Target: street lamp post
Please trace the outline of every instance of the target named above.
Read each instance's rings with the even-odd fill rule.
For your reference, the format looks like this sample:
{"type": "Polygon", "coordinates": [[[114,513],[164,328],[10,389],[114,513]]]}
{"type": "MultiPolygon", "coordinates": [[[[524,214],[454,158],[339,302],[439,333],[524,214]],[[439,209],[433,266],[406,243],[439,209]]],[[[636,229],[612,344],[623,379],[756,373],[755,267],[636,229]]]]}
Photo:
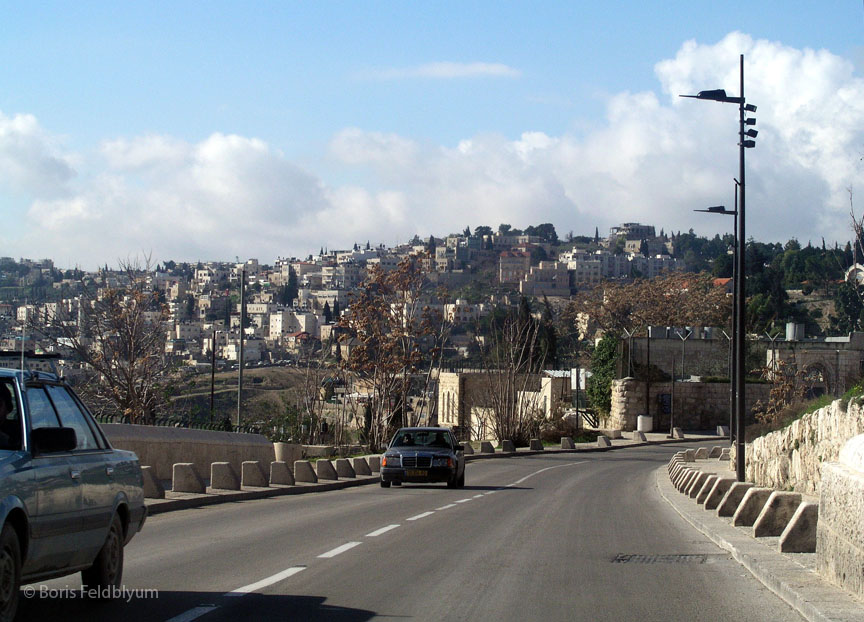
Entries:
{"type": "Polygon", "coordinates": [[[745,149],[755,147],[755,140],[758,130],[745,128],[755,124],[755,119],[746,117],[746,112],[756,112],[756,106],[746,103],[744,93],[744,55],[740,54],[740,93],[738,97],[728,96],[723,89],[702,91],[695,95],[681,95],[684,97],[739,104],[739,175],[738,182],[739,198],[738,209],[737,246],[735,290],[735,328],[734,333],[736,365],[735,380],[737,389],[736,410],[736,474],[738,481],[744,481],[745,477],[744,413],[745,409],[744,356],[744,340],[745,336],[744,315],[745,281],[746,283],[744,247],[746,238],[745,229],[745,207],[746,203],[745,184],[745,149]]]}

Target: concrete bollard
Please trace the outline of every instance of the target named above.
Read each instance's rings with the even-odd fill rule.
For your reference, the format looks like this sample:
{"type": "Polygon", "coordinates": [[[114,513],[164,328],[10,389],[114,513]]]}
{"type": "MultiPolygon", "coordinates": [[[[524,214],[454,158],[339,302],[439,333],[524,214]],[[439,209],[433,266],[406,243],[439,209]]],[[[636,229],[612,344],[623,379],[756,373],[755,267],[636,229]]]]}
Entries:
{"type": "Polygon", "coordinates": [[[640,431],[635,431],[633,434],[633,440],[639,442],[647,442],[647,438],[644,432],[640,431]]]}
{"type": "Polygon", "coordinates": [[[698,472],[698,470],[691,467],[684,467],[678,474],[674,483],[675,487],[680,491],[681,490],[685,480],[693,474],[698,472]]]}
{"type": "Polygon", "coordinates": [[[566,436],[561,437],[561,449],[570,450],[575,449],[575,443],[572,437],[566,436]]]}
{"type": "Polygon", "coordinates": [[[705,472],[701,472],[691,483],[687,490],[687,494],[690,498],[695,499],[702,487],[708,479],[712,474],[705,472]]]}
{"type": "Polygon", "coordinates": [[[720,425],[722,426],[717,426],[716,433],[718,436],[727,437],[730,435],[730,431],[728,426],[726,426],[720,425]]]}
{"type": "Polygon", "coordinates": [[[161,499],[165,498],[165,490],[160,481],[156,478],[152,467],[148,466],[142,466],[141,468],[143,481],[143,490],[145,498],[161,499]]]}
{"type": "Polygon", "coordinates": [[[718,458],[720,457],[722,453],[723,447],[719,446],[713,446],[709,451],[708,459],[709,458],[718,458]]]}
{"type": "Polygon", "coordinates": [[[529,446],[530,451],[539,451],[544,450],[544,446],[541,439],[530,439],[529,446]]]}
{"type": "Polygon", "coordinates": [[[371,473],[380,473],[380,465],[381,457],[377,455],[375,456],[367,456],[367,462],[369,466],[371,473]]]}
{"type": "Polygon", "coordinates": [[[259,461],[243,461],[241,465],[241,485],[248,487],[269,487],[267,475],[264,470],[262,463],[259,461]]]}
{"type": "Polygon", "coordinates": [[[599,435],[597,438],[597,446],[603,448],[610,447],[612,446],[611,442],[609,438],[603,435],[599,435]]]}
{"type": "Polygon", "coordinates": [[[725,477],[718,477],[705,499],[704,504],[704,509],[709,510],[715,510],[730,487],[737,481],[735,478],[725,477]]]}
{"type": "Polygon", "coordinates": [[[464,456],[465,455],[472,455],[475,453],[473,447],[470,443],[469,441],[463,441],[462,443],[464,456]]]}
{"type": "Polygon", "coordinates": [[[692,470],[691,467],[683,466],[676,471],[673,477],[672,482],[676,489],[679,489],[679,486],[683,477],[692,470]]]}
{"type": "Polygon", "coordinates": [[[194,463],[174,463],[172,471],[172,492],[206,493],[206,488],[203,480],[195,467],[194,463]]]}
{"type": "Polygon", "coordinates": [[[695,457],[697,460],[704,459],[708,459],[709,455],[709,451],[707,447],[699,447],[695,452],[695,457]]]}
{"type": "Polygon", "coordinates": [[[481,446],[480,453],[495,453],[495,449],[493,445],[490,441],[482,441],[481,446]]]}
{"type": "Polygon", "coordinates": [[[304,460],[299,460],[294,462],[294,476],[295,482],[318,483],[318,478],[314,470],[310,461],[304,460]]]}
{"type": "Polygon", "coordinates": [[[679,491],[685,494],[696,478],[700,476],[702,472],[697,469],[690,469],[685,475],[679,482],[679,491]]]}
{"type": "Polygon", "coordinates": [[[796,553],[815,553],[816,549],[818,518],[819,507],[817,503],[801,502],[792,518],[780,536],[779,548],[781,552],[796,553]]]}
{"type": "Polygon", "coordinates": [[[269,481],[270,485],[294,485],[294,477],[287,463],[283,461],[272,461],[270,467],[270,476],[269,481]]]}
{"type": "Polygon", "coordinates": [[[749,527],[753,525],[773,492],[772,488],[753,487],[747,491],[733,516],[732,524],[735,526],[745,526],[749,527]]]}
{"type": "Polygon", "coordinates": [[[751,482],[740,482],[736,481],[731,485],[718,505],[717,510],[718,516],[730,517],[734,515],[747,491],[754,486],[751,482]]]}
{"type": "Polygon", "coordinates": [[[724,448],[721,450],[721,454],[718,459],[718,460],[723,461],[729,461],[730,459],[730,455],[731,453],[729,448],[724,448]]]}
{"type": "Polygon", "coordinates": [[[240,490],[240,479],[230,462],[215,462],[211,463],[210,484],[210,489],[227,490],[240,490]]]}
{"type": "Polygon", "coordinates": [[[677,427],[673,428],[673,438],[678,439],[684,439],[685,437],[681,428],[677,427]]]}
{"type": "Polygon", "coordinates": [[[508,453],[512,453],[516,451],[515,445],[513,441],[509,440],[502,440],[502,452],[508,453]]]}
{"type": "Polygon", "coordinates": [[[321,459],[316,462],[316,471],[318,480],[338,480],[338,475],[332,463],[329,460],[321,459]]]}
{"type": "Polygon", "coordinates": [[[782,491],[773,491],[753,525],[754,537],[767,537],[780,536],[801,504],[801,493],[782,491]]]}
{"type": "Polygon", "coordinates": [[[356,474],[362,476],[368,476],[372,475],[372,470],[371,472],[370,466],[365,458],[361,457],[357,457],[352,459],[353,468],[356,474]]]}
{"type": "Polygon", "coordinates": [[[688,462],[695,462],[696,458],[696,451],[692,449],[689,449],[684,451],[685,460],[688,462]]]}
{"type": "Polygon", "coordinates": [[[348,459],[342,458],[336,460],[335,465],[335,469],[336,473],[339,478],[356,478],[356,473],[354,469],[351,465],[348,459]]]}
{"type": "Polygon", "coordinates": [[[702,505],[719,477],[715,474],[711,474],[703,483],[703,484],[697,492],[695,499],[697,504],[702,505]]]}

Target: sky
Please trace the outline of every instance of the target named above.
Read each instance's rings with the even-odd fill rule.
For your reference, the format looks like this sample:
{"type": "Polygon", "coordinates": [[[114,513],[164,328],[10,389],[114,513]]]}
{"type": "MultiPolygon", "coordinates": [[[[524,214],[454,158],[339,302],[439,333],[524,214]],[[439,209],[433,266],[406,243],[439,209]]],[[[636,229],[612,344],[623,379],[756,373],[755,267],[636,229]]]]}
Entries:
{"type": "Polygon", "coordinates": [[[148,256],[152,262],[257,259],[262,262],[367,243],[388,245],[505,223],[518,229],[551,221],[560,235],[593,235],[625,221],[711,236],[731,231],[732,219],[692,211],[713,205],[733,206],[738,164],[738,111],[735,105],[678,98],[714,87],[739,95],[739,55],[745,54],[745,99],[758,107],[756,148],[746,150],[746,235],[761,241],[842,244],[851,237],[850,205],[864,211],[864,3],[840,0],[609,2],[594,1],[474,2],[335,1],[295,2],[0,2],[0,256],[52,260],[60,267],[94,267],[148,256]]]}

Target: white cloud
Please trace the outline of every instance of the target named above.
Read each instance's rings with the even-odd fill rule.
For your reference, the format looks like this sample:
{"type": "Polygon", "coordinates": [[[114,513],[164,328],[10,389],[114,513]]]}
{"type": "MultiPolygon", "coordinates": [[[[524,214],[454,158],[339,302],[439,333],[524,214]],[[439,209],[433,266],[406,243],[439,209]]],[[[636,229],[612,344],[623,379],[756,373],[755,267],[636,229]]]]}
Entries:
{"type": "Polygon", "coordinates": [[[420,78],[425,79],[454,79],[484,77],[498,77],[515,78],[521,76],[521,71],[501,63],[472,62],[468,63],[448,62],[433,62],[411,67],[382,69],[365,72],[360,75],[361,78],[383,80],[394,80],[420,78]]]}
{"type": "Polygon", "coordinates": [[[4,243],[5,252],[25,256],[53,256],[91,266],[151,250],[156,260],[230,259],[236,255],[269,261],[280,255],[305,254],[321,246],[342,247],[365,241],[392,243],[415,235],[446,234],[468,226],[510,224],[517,228],[550,221],[560,230],[586,234],[625,221],[640,221],[673,230],[692,228],[702,235],[731,229],[731,221],[694,213],[694,209],[733,201],[733,177],[738,176],[737,109],[732,105],[681,99],[677,95],[716,87],[738,94],[738,54],[745,53],[747,100],[758,105],[757,148],[747,152],[747,234],[761,240],[784,241],[789,238],[845,241],[849,236],[847,186],[862,187],[861,153],[864,148],[864,84],[848,61],[826,51],[800,50],[734,32],[715,44],[684,43],[674,58],[657,63],[658,92],[620,93],[608,97],[605,119],[577,135],[552,136],[529,129],[513,140],[493,133],[467,137],[450,147],[419,142],[410,137],[351,128],[336,132],[329,146],[331,156],[347,169],[352,185],[326,184],[327,173],[305,171],[261,139],[216,133],[194,144],[168,136],[121,137],[105,142],[96,156],[86,157],[63,152],[62,142],[44,132],[32,116],[0,117],[0,174],[5,184],[31,196],[28,234],[4,243]]]}

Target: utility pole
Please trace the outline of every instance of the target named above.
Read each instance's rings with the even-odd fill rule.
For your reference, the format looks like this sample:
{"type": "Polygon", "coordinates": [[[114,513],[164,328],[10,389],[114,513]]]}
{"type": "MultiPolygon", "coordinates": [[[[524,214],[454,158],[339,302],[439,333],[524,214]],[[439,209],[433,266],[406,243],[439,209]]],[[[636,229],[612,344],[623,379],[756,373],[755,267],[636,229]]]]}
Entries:
{"type": "Polygon", "coordinates": [[[236,427],[239,428],[241,424],[241,405],[243,381],[244,361],[244,337],[245,301],[245,289],[246,273],[245,268],[241,270],[240,285],[240,340],[238,374],[238,389],[237,406],[236,427]]]}

